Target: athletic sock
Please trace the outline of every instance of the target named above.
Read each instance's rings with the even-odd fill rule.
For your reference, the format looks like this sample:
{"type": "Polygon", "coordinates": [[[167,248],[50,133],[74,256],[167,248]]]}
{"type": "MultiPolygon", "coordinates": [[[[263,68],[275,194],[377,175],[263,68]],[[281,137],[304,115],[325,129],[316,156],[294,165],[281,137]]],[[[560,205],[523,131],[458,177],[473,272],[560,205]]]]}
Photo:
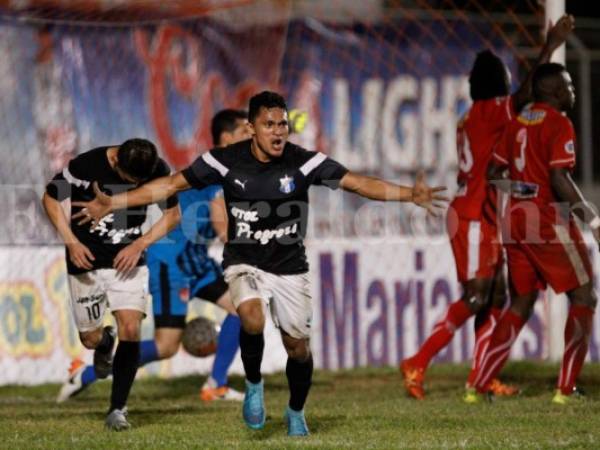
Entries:
{"type": "Polygon", "coordinates": [[[236,316],[229,313],[222,323],[218,338],[218,343],[215,357],[211,374],[212,378],[216,381],[217,387],[227,386],[227,374],[230,366],[236,354],[240,344],[240,336],[241,320],[236,316]]]}
{"type": "Polygon", "coordinates": [[[444,318],[437,323],[434,327],[431,334],[423,344],[415,356],[411,358],[412,363],[419,368],[426,369],[429,363],[434,356],[451,341],[456,329],[463,325],[467,319],[473,315],[471,311],[463,300],[458,300],[450,305],[444,318]]]}
{"type": "Polygon", "coordinates": [[[569,310],[564,332],[565,344],[565,348],[557,386],[563,394],[570,395],[576,385],[577,378],[582,368],[588,350],[588,346],[592,328],[594,309],[583,305],[572,305],[569,310]]]}
{"type": "Polygon", "coordinates": [[[111,404],[109,412],[115,409],[122,409],[126,405],[130,390],[136,375],[140,358],[140,341],[124,341],[120,340],[115,353],[113,364],[113,379],[111,397],[111,404]]]}
{"type": "Polygon", "coordinates": [[[499,308],[491,307],[487,313],[487,316],[475,330],[475,340],[471,370],[467,380],[467,385],[472,387],[478,372],[478,370],[489,346],[490,341],[495,328],[499,321],[503,311],[499,308]]]}
{"type": "Polygon", "coordinates": [[[287,359],[286,372],[290,393],[289,407],[295,411],[301,411],[304,407],[309,390],[312,383],[313,365],[313,359],[311,354],[306,361],[300,361],[290,358],[287,359]]]}
{"type": "Polygon", "coordinates": [[[100,343],[96,346],[95,350],[101,353],[105,353],[112,352],[113,347],[114,343],[114,337],[107,330],[106,326],[103,330],[102,337],[100,343]]]}
{"type": "Polygon", "coordinates": [[[262,379],[260,370],[264,348],[264,337],[263,333],[257,334],[249,334],[242,329],[240,331],[240,337],[239,341],[240,345],[241,356],[247,380],[252,383],[259,383],[262,379]]]}
{"type": "Polygon", "coordinates": [[[140,353],[139,366],[142,366],[148,363],[160,360],[155,340],[145,340],[140,342],[140,353]]]}
{"type": "Polygon", "coordinates": [[[526,321],[520,316],[510,310],[505,312],[493,331],[487,351],[479,368],[473,384],[479,392],[485,392],[490,382],[498,375],[509,356],[512,345],[518,336],[526,321]]]}
{"type": "Polygon", "coordinates": [[[83,371],[81,376],[82,386],[86,386],[96,381],[97,379],[95,372],[94,366],[92,365],[87,365],[83,371]]]}

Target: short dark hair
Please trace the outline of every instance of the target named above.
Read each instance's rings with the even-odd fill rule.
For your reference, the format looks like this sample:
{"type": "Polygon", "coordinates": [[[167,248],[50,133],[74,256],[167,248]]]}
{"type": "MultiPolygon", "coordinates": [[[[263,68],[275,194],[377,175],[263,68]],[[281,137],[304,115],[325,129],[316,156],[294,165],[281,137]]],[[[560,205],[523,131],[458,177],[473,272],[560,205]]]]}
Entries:
{"type": "Polygon", "coordinates": [[[287,106],[284,98],[280,94],[270,91],[264,91],[260,93],[255,95],[250,99],[249,103],[248,120],[252,123],[256,117],[259,113],[261,108],[263,107],[268,109],[273,108],[281,108],[287,111],[287,106]]]}
{"type": "Polygon", "coordinates": [[[247,119],[248,115],[244,110],[224,109],[213,116],[211,123],[211,132],[213,143],[215,146],[219,145],[220,136],[224,132],[231,132],[235,130],[238,120],[247,119]]]}
{"type": "Polygon", "coordinates": [[[134,178],[142,181],[147,179],[153,174],[157,167],[159,158],[157,150],[154,144],[148,140],[139,138],[134,138],[126,141],[118,147],[117,156],[117,161],[118,167],[128,175],[134,178]]]}
{"type": "Polygon", "coordinates": [[[509,88],[507,85],[505,66],[501,59],[490,50],[485,50],[478,53],[475,60],[469,77],[470,89],[470,95],[473,100],[484,100],[496,97],[505,96],[509,94],[509,88]]]}
{"type": "Polygon", "coordinates": [[[532,77],[532,91],[534,100],[539,100],[547,96],[548,92],[544,92],[544,91],[541,85],[546,80],[553,77],[557,76],[566,71],[566,67],[561,64],[557,63],[545,63],[537,67],[532,77]]]}

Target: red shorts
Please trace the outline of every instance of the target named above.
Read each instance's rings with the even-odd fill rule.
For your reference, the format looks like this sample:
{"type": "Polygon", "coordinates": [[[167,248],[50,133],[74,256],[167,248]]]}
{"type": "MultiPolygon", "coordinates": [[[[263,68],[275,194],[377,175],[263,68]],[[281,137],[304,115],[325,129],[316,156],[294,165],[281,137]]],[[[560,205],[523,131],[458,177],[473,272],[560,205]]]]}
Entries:
{"type": "Polygon", "coordinates": [[[497,227],[486,220],[473,220],[460,218],[450,212],[447,217],[447,228],[456,264],[457,275],[460,282],[464,283],[473,279],[489,279],[494,278],[498,268],[502,266],[501,247],[497,227]]]}
{"type": "Polygon", "coordinates": [[[566,292],[586,284],[592,280],[592,267],[587,250],[579,229],[573,221],[561,224],[543,221],[539,224],[538,233],[527,235],[526,228],[522,220],[511,220],[511,230],[505,234],[506,238],[505,244],[507,253],[509,274],[511,286],[518,295],[523,295],[545,289],[548,283],[556,293],[566,292]]]}

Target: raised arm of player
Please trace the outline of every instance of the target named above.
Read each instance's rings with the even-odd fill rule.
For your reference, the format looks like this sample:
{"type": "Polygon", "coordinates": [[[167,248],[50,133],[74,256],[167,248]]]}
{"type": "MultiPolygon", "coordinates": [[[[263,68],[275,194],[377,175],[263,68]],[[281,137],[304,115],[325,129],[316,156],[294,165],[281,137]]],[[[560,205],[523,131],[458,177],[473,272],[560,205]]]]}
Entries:
{"type": "Polygon", "coordinates": [[[423,172],[418,173],[413,187],[403,186],[394,184],[381,179],[362,175],[348,171],[340,180],[340,187],[345,190],[373,200],[389,201],[412,202],[426,209],[431,213],[434,214],[443,206],[443,202],[447,202],[448,198],[439,192],[446,190],[446,187],[429,187],[425,182],[425,177],[423,172]]]}
{"type": "Polygon", "coordinates": [[[82,224],[92,221],[98,221],[103,217],[112,211],[129,207],[151,204],[159,202],[168,198],[180,191],[188,189],[191,187],[180,171],[174,174],[156,179],[128,192],[111,196],[104,194],[95,182],[93,186],[96,197],[92,200],[88,202],[79,201],[71,203],[72,205],[82,207],[81,211],[73,215],[73,219],[81,219],[78,224],[82,224]]]}
{"type": "Polygon", "coordinates": [[[93,268],[92,262],[95,258],[89,248],[80,242],[71,230],[70,225],[60,202],[44,192],[42,203],[50,221],[57,230],[67,249],[71,261],[76,267],[89,270],[93,268]]]}
{"type": "Polygon", "coordinates": [[[568,168],[552,168],[550,172],[550,181],[553,191],[560,200],[568,203],[571,211],[581,220],[589,225],[597,242],[600,244],[600,218],[585,199],[583,195],[573,180],[568,168]]]}
{"type": "Polygon", "coordinates": [[[515,111],[520,111],[525,105],[531,101],[532,95],[532,78],[536,68],[540,65],[549,62],[553,52],[565,42],[568,36],[574,28],[575,24],[574,16],[565,14],[561,17],[554,26],[550,26],[546,36],[546,40],[534,65],[532,66],[525,79],[518,89],[513,95],[513,105],[515,111]]]}
{"type": "Polygon", "coordinates": [[[124,273],[129,271],[136,267],[139,259],[144,251],[151,245],[163,237],[176,227],[180,221],[181,217],[179,205],[176,205],[163,211],[161,218],[146,231],[143,235],[121,250],[116,256],[113,262],[113,267],[119,272],[124,273]]]}

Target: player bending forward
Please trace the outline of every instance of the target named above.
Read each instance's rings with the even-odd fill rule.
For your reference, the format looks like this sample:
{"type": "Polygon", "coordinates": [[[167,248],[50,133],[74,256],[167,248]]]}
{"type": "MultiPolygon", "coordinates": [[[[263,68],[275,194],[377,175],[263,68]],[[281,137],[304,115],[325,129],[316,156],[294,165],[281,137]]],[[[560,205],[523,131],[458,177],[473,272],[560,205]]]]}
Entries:
{"type": "Polygon", "coordinates": [[[105,216],[92,227],[76,223],[76,202],[93,198],[94,192],[92,185],[113,194],[124,193],[146,182],[169,174],[168,166],[158,157],[155,146],[147,140],[131,139],[116,147],[100,147],[81,154],[69,162],[68,166],[49,183],[43,198],[43,204],[50,220],[58,231],[66,247],[68,279],[71,296],[70,304],[82,344],[89,349],[94,349],[94,371],[97,378],[113,375],[110,406],[105,423],[108,429],[121,430],[131,427],[126,418],[126,402],[137,371],[140,354],[140,327],[146,308],[148,275],[143,263],[143,252],[150,245],[159,239],[179,222],[180,214],[176,195],[165,196],[167,208],[161,218],[143,235],[140,228],[146,218],[146,206],[127,207],[105,216]],[[109,306],[115,318],[119,342],[113,360],[114,332],[111,327],[102,327],[105,311],[109,306]],[[60,202],[70,198],[74,209],[69,222],[60,202]]]}
{"type": "MultiPolygon", "coordinates": [[[[174,356],[180,347],[189,301],[195,297],[218,304],[228,312],[220,328],[216,353],[211,374],[200,391],[200,397],[203,401],[224,400],[243,400],[243,394],[227,386],[227,373],[239,347],[240,321],[227,292],[227,287],[220,268],[214,260],[208,256],[208,243],[217,236],[226,238],[226,214],[220,186],[214,185],[200,190],[193,189],[180,193],[178,197],[183,218],[182,223],[161,240],[149,247],[147,253],[149,276],[149,289],[152,296],[155,331],[154,339],[141,341],[140,366],[174,356]]],[[[211,129],[215,146],[223,147],[249,138],[246,112],[237,110],[222,110],[212,118],[211,129]]],[[[93,365],[86,366],[80,359],[71,362],[68,380],[64,383],[57,398],[57,402],[63,402],[79,393],[98,379],[93,365]]]]}
{"type": "MultiPolygon", "coordinates": [[[[486,170],[492,156],[492,151],[510,120],[531,98],[531,71],[515,94],[510,95],[510,73],[504,63],[490,51],[482,51],[477,56],[469,77],[471,99],[475,102],[457,127],[457,145],[459,161],[458,183],[459,189],[448,210],[447,227],[456,264],[457,275],[463,289],[462,297],[450,305],[445,315],[434,327],[432,332],[416,354],[400,363],[407,393],[418,400],[426,397],[423,385],[426,370],[432,358],[448,344],[456,331],[471,317],[475,315],[475,341],[472,366],[475,371],[480,363],[494,328],[500,317],[505,301],[505,285],[502,252],[496,221],[496,209],[501,207],[493,189],[489,186],[486,177],[486,170]]],[[[554,50],[562,44],[575,25],[573,17],[567,15],[562,17],[548,33],[546,42],[540,53],[536,66],[548,62],[554,50]]],[[[488,387],[497,395],[513,395],[519,391],[515,388],[504,384],[495,378],[488,387]]],[[[467,380],[467,390],[472,387],[474,370],[467,380]]]]}
{"type": "Polygon", "coordinates": [[[240,347],[246,378],[246,391],[243,408],[243,419],[250,429],[263,429],[266,417],[263,382],[260,369],[263,355],[266,307],[270,308],[273,319],[280,331],[288,357],[286,371],[291,396],[286,411],[289,435],[300,436],[309,434],[304,414],[304,406],[312,380],[313,362],[309,344],[312,310],[308,276],[308,266],[303,243],[308,217],[308,188],[314,184],[341,188],[375,200],[412,202],[433,212],[438,205],[434,202],[446,200],[439,192],[445,188],[429,188],[419,175],[414,187],[399,186],[376,178],[367,177],[350,172],[337,162],[318,152],[308,151],[287,141],[289,131],[286,102],[279,94],[266,91],[251,97],[249,105],[249,119],[252,138],[225,149],[214,149],[202,155],[191,166],[179,173],[156,181],[126,195],[108,196],[99,191],[95,201],[78,203],[83,209],[78,216],[84,221],[99,220],[111,211],[134,205],[142,205],[168,197],[179,191],[220,183],[223,187],[228,217],[228,240],[225,246],[223,264],[232,299],[241,320],[240,347]]]}
{"type": "Polygon", "coordinates": [[[491,179],[498,179],[507,170],[511,181],[510,202],[503,225],[504,242],[507,252],[511,293],[511,305],[494,330],[482,363],[474,375],[475,399],[488,391],[490,382],[501,370],[507,359],[512,345],[531,314],[540,289],[545,289],[548,283],[556,293],[566,292],[570,305],[564,333],[565,349],[553,403],[563,404],[572,399],[577,379],[586,357],[596,303],[590,259],[573,214],[590,225],[596,239],[600,238],[600,220],[582,196],[570,175],[575,166],[575,136],[572,124],[563,112],[573,107],[575,99],[573,84],[563,65],[551,63],[540,66],[533,76],[534,103],[527,106],[508,126],[496,150],[490,172],[491,179]]]}

